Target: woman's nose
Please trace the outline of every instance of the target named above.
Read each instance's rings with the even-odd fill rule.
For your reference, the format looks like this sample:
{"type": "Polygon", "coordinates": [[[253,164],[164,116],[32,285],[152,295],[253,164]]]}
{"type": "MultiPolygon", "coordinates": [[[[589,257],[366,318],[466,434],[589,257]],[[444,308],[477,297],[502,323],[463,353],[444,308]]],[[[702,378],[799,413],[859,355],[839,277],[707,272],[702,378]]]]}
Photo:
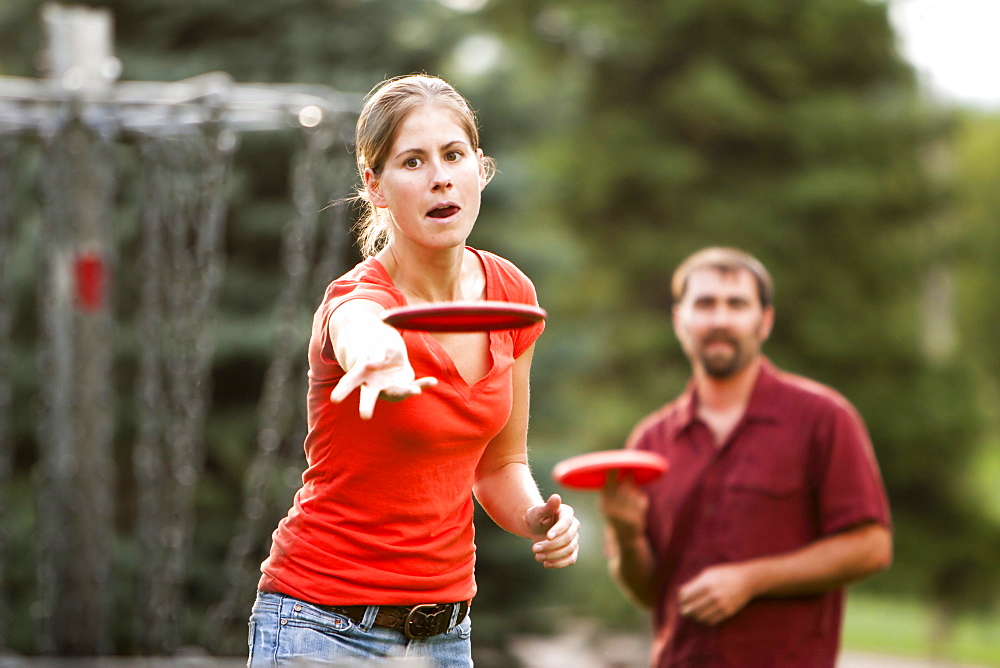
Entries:
{"type": "Polygon", "coordinates": [[[444,164],[437,163],[433,174],[433,188],[442,188],[444,189],[452,187],[453,183],[450,172],[444,164]]]}

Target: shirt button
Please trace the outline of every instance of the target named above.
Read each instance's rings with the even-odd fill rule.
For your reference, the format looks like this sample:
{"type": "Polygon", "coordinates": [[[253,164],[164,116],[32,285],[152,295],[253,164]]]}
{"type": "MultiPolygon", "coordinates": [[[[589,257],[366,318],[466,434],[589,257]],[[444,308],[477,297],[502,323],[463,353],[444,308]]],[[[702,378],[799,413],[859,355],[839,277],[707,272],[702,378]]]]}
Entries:
{"type": "Polygon", "coordinates": [[[283,618],[280,620],[280,624],[283,625],[287,625],[288,621],[287,619],[283,618]]]}
{"type": "Polygon", "coordinates": [[[303,611],[302,610],[302,606],[297,604],[294,607],[294,611],[299,612],[303,611]]]}

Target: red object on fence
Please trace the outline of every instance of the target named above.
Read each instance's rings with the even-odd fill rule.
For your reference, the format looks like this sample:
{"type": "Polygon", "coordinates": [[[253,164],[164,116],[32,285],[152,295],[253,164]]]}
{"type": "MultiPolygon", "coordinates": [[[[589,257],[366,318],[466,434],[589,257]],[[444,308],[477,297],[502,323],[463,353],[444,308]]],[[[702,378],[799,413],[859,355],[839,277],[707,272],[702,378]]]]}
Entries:
{"type": "Polygon", "coordinates": [[[99,311],[104,307],[106,288],[106,268],[104,258],[97,250],[80,251],[74,258],[73,269],[76,303],[82,311],[91,313],[99,311]]]}

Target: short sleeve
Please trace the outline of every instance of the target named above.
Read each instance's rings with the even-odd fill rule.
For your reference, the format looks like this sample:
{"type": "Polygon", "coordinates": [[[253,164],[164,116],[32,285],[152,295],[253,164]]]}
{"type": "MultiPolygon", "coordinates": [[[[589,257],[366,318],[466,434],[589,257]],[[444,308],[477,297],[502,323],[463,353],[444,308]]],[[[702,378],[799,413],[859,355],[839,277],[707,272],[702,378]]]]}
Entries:
{"type": "MultiPolygon", "coordinates": [[[[487,275],[487,299],[539,306],[534,285],[528,277],[510,261],[487,251],[471,249],[480,257],[487,275]]],[[[513,346],[513,355],[515,359],[525,352],[537,340],[544,330],[546,322],[542,321],[528,327],[512,330],[513,346]]]]}
{"type": "Polygon", "coordinates": [[[359,264],[352,270],[329,284],[325,292],[323,300],[314,317],[310,355],[314,363],[338,366],[332,352],[332,347],[329,338],[329,317],[340,306],[349,301],[357,299],[367,299],[375,302],[387,309],[403,305],[406,299],[389,281],[380,264],[370,259],[359,264]]]}
{"type": "Polygon", "coordinates": [[[825,535],[845,530],[862,523],[872,521],[889,527],[891,520],[887,498],[871,441],[860,415],[845,401],[831,408],[818,428],[817,436],[825,447],[821,448],[822,458],[818,475],[818,498],[821,515],[821,525],[825,535]]]}

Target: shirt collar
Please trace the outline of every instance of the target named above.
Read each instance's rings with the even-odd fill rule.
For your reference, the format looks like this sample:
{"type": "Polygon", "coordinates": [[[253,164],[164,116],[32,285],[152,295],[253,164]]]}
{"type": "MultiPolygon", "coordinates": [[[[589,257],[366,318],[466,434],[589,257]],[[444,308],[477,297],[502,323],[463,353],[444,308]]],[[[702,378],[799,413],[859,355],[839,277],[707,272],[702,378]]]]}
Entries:
{"type": "MultiPolygon", "coordinates": [[[[746,420],[778,421],[781,415],[777,392],[780,385],[779,372],[766,356],[762,355],[760,361],[760,368],[745,414],[746,420]]],[[[697,397],[693,379],[690,379],[683,394],[679,398],[679,414],[683,417],[676,425],[673,436],[676,437],[696,421],[697,397]]]]}
{"type": "Polygon", "coordinates": [[[780,404],[779,390],[781,386],[780,373],[767,357],[762,355],[760,369],[750,400],[746,413],[748,419],[757,419],[767,421],[778,421],[783,415],[780,404]]]}

